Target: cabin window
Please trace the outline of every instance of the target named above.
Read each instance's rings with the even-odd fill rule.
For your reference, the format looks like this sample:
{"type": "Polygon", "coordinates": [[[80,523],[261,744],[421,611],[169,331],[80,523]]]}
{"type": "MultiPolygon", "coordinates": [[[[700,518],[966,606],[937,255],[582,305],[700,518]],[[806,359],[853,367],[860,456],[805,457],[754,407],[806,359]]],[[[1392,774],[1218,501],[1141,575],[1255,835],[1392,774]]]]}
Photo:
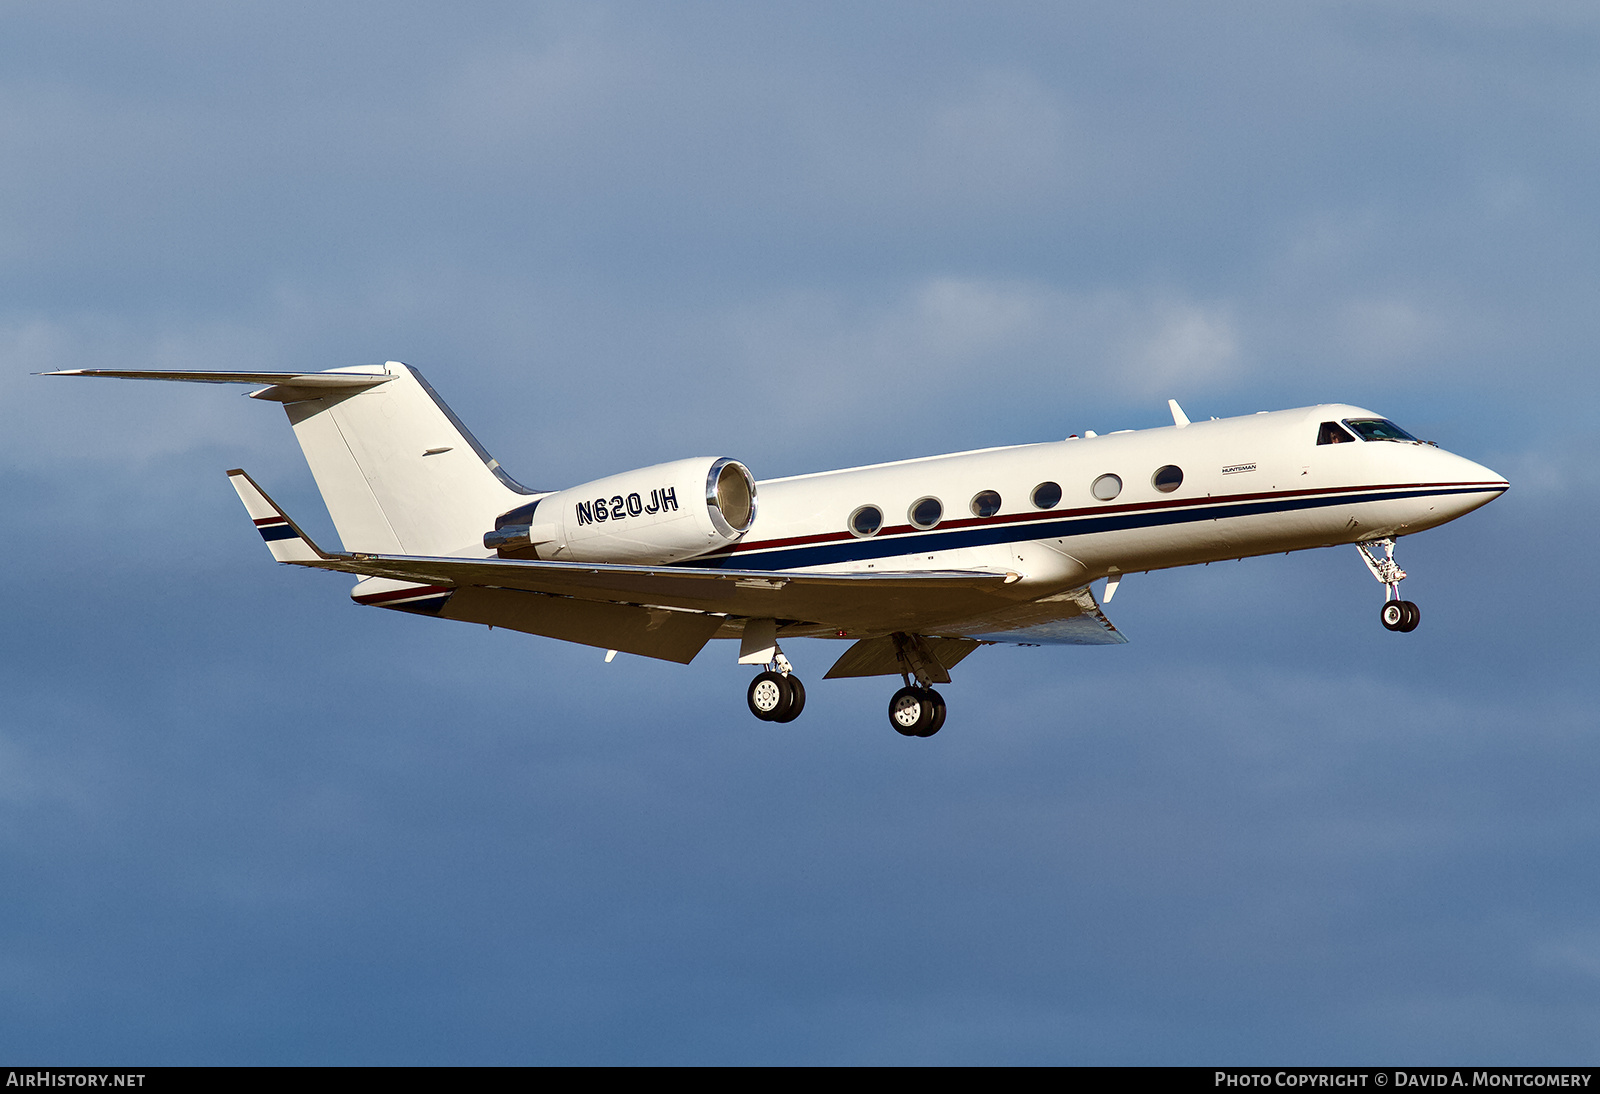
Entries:
{"type": "Polygon", "coordinates": [[[1330,421],[1321,423],[1317,441],[1317,445],[1324,445],[1352,442],[1356,439],[1338,424],[1330,421]]]}
{"type": "Polygon", "coordinates": [[[1031,496],[1033,504],[1040,509],[1052,509],[1060,502],[1062,495],[1061,487],[1056,483],[1047,481],[1036,486],[1031,496]]]}
{"type": "Polygon", "coordinates": [[[1361,436],[1363,440],[1374,441],[1395,441],[1419,443],[1418,439],[1386,419],[1374,418],[1370,419],[1344,419],[1344,424],[1361,436]]]}
{"type": "Polygon", "coordinates": [[[922,529],[931,528],[938,524],[942,516],[942,503],[935,497],[924,497],[913,504],[908,511],[910,522],[916,527],[922,529]]]}
{"type": "Polygon", "coordinates": [[[1108,473],[1100,476],[1093,482],[1091,489],[1093,495],[1097,500],[1107,501],[1115,499],[1121,492],[1123,485],[1122,480],[1115,474],[1108,473]]]}
{"type": "Polygon", "coordinates": [[[1173,465],[1167,465],[1158,469],[1152,477],[1152,483],[1157,490],[1164,493],[1169,493],[1178,489],[1183,480],[1183,473],[1180,468],[1173,465]]]}
{"type": "Polygon", "coordinates": [[[971,512],[977,517],[989,517],[994,515],[1000,510],[1002,502],[1001,496],[996,491],[986,490],[975,495],[970,504],[971,512]]]}
{"type": "Polygon", "coordinates": [[[868,505],[861,507],[854,511],[849,519],[849,527],[851,532],[858,537],[865,538],[876,534],[882,526],[883,518],[881,510],[877,506],[868,505]]]}

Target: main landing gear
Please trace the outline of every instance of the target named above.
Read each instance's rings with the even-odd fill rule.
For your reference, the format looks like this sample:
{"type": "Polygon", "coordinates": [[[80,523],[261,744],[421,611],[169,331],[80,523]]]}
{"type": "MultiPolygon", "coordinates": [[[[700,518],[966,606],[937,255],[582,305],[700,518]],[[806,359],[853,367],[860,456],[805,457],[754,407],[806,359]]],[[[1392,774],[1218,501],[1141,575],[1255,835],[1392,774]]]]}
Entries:
{"type": "Polygon", "coordinates": [[[806,695],[802,681],[792,673],[792,667],[781,651],[777,651],[773,663],[753,679],[747,694],[747,702],[752,713],[760,720],[787,723],[798,717],[804,709],[806,695]]]}
{"type": "Polygon", "coordinates": [[[1394,541],[1391,537],[1373,541],[1356,543],[1357,547],[1372,574],[1385,588],[1387,598],[1381,609],[1381,623],[1389,631],[1409,632],[1415,629],[1420,621],[1420,609],[1412,602],[1399,599],[1398,585],[1407,575],[1393,560],[1394,541]],[[1383,557],[1379,559],[1373,550],[1374,545],[1383,549],[1383,557]]]}
{"type": "Polygon", "coordinates": [[[889,705],[889,716],[891,724],[897,732],[908,737],[930,737],[937,733],[945,721],[947,710],[945,702],[939,692],[933,689],[908,684],[894,694],[889,705]]]}
{"type": "Polygon", "coordinates": [[[931,685],[936,682],[947,683],[951,680],[948,671],[923,637],[896,632],[892,637],[896,656],[905,686],[895,693],[890,702],[888,711],[891,724],[898,733],[910,737],[930,737],[937,733],[945,721],[947,710],[943,697],[931,685]]]}
{"type": "MultiPolygon", "coordinates": [[[[892,727],[905,737],[930,737],[937,733],[946,721],[947,708],[944,698],[930,684],[949,682],[949,674],[922,637],[899,634],[892,636],[904,686],[890,700],[888,714],[892,727]]],[[[804,709],[806,694],[803,685],[774,639],[754,628],[745,663],[763,665],[748,687],[747,702],[753,715],[763,721],[785,723],[795,720],[804,709]]]]}

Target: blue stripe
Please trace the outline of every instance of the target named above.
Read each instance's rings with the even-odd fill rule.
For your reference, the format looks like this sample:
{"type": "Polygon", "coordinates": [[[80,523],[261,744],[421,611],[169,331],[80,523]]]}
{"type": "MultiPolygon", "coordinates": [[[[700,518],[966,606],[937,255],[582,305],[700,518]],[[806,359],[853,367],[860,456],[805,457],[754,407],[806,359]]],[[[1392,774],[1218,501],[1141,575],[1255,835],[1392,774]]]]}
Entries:
{"type": "Polygon", "coordinates": [[[270,542],[292,538],[297,538],[297,534],[290,525],[286,524],[262,526],[258,529],[264,541],[270,542]]]}
{"type": "Polygon", "coordinates": [[[1452,494],[1490,492],[1488,487],[1474,486],[1447,489],[1429,488],[1214,504],[1182,509],[1161,509],[1020,523],[1015,521],[968,528],[757,551],[690,560],[676,565],[713,568],[723,567],[768,571],[842,563],[958,549],[1191,523],[1239,517],[1317,509],[1350,504],[1452,494]]]}
{"type": "Polygon", "coordinates": [[[386,608],[420,614],[436,615],[441,611],[453,594],[452,592],[421,599],[392,602],[371,605],[386,608]]]}

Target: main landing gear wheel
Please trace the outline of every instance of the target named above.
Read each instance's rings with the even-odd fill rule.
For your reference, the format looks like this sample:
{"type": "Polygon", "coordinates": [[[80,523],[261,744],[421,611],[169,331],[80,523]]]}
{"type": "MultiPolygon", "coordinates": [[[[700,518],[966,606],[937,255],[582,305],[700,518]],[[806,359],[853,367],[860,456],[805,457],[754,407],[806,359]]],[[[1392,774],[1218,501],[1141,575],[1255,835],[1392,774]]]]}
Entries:
{"type": "Polygon", "coordinates": [[[790,701],[787,711],[773,718],[774,722],[785,723],[795,720],[802,712],[804,708],[806,697],[804,686],[797,676],[791,674],[781,677],[790,692],[790,701]]]}
{"type": "Polygon", "coordinates": [[[936,690],[912,686],[907,686],[896,692],[889,703],[889,718],[896,731],[907,737],[931,737],[942,727],[946,714],[946,703],[936,690]]]}
{"type": "Polygon", "coordinates": [[[1413,602],[1400,600],[1389,600],[1383,606],[1381,616],[1383,626],[1392,631],[1409,632],[1415,629],[1420,621],[1420,610],[1413,602]]]}
{"type": "Polygon", "coordinates": [[[759,720],[783,723],[792,721],[799,716],[805,706],[805,690],[798,677],[767,670],[758,674],[752,681],[747,694],[749,709],[759,720]]]}

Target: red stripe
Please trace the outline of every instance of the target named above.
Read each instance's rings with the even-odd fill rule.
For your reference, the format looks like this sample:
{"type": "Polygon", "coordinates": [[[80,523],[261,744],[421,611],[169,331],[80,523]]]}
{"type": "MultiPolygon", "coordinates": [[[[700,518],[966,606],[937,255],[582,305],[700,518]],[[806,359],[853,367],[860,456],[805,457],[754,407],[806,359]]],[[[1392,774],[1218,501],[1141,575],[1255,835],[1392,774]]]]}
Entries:
{"type": "MultiPolygon", "coordinates": [[[[1073,509],[1053,509],[984,518],[972,517],[940,522],[936,529],[956,529],[1109,514],[1237,503],[1267,499],[1292,499],[1344,493],[1356,494],[1380,490],[1483,488],[1487,490],[1505,490],[1509,484],[1503,481],[1492,482],[1383,484],[1356,487],[1344,486],[1302,491],[1275,491],[1190,498],[1166,499],[1147,502],[1073,509]]],[[[741,542],[717,554],[776,549],[825,542],[847,541],[854,538],[848,530],[753,542],[741,542]]],[[[883,527],[875,537],[889,537],[934,529],[919,529],[909,524],[883,527]]]]}
{"type": "Polygon", "coordinates": [[[362,595],[355,598],[358,603],[365,604],[374,604],[403,599],[419,598],[451,592],[454,587],[446,586],[427,586],[393,590],[386,592],[362,595]]]}

